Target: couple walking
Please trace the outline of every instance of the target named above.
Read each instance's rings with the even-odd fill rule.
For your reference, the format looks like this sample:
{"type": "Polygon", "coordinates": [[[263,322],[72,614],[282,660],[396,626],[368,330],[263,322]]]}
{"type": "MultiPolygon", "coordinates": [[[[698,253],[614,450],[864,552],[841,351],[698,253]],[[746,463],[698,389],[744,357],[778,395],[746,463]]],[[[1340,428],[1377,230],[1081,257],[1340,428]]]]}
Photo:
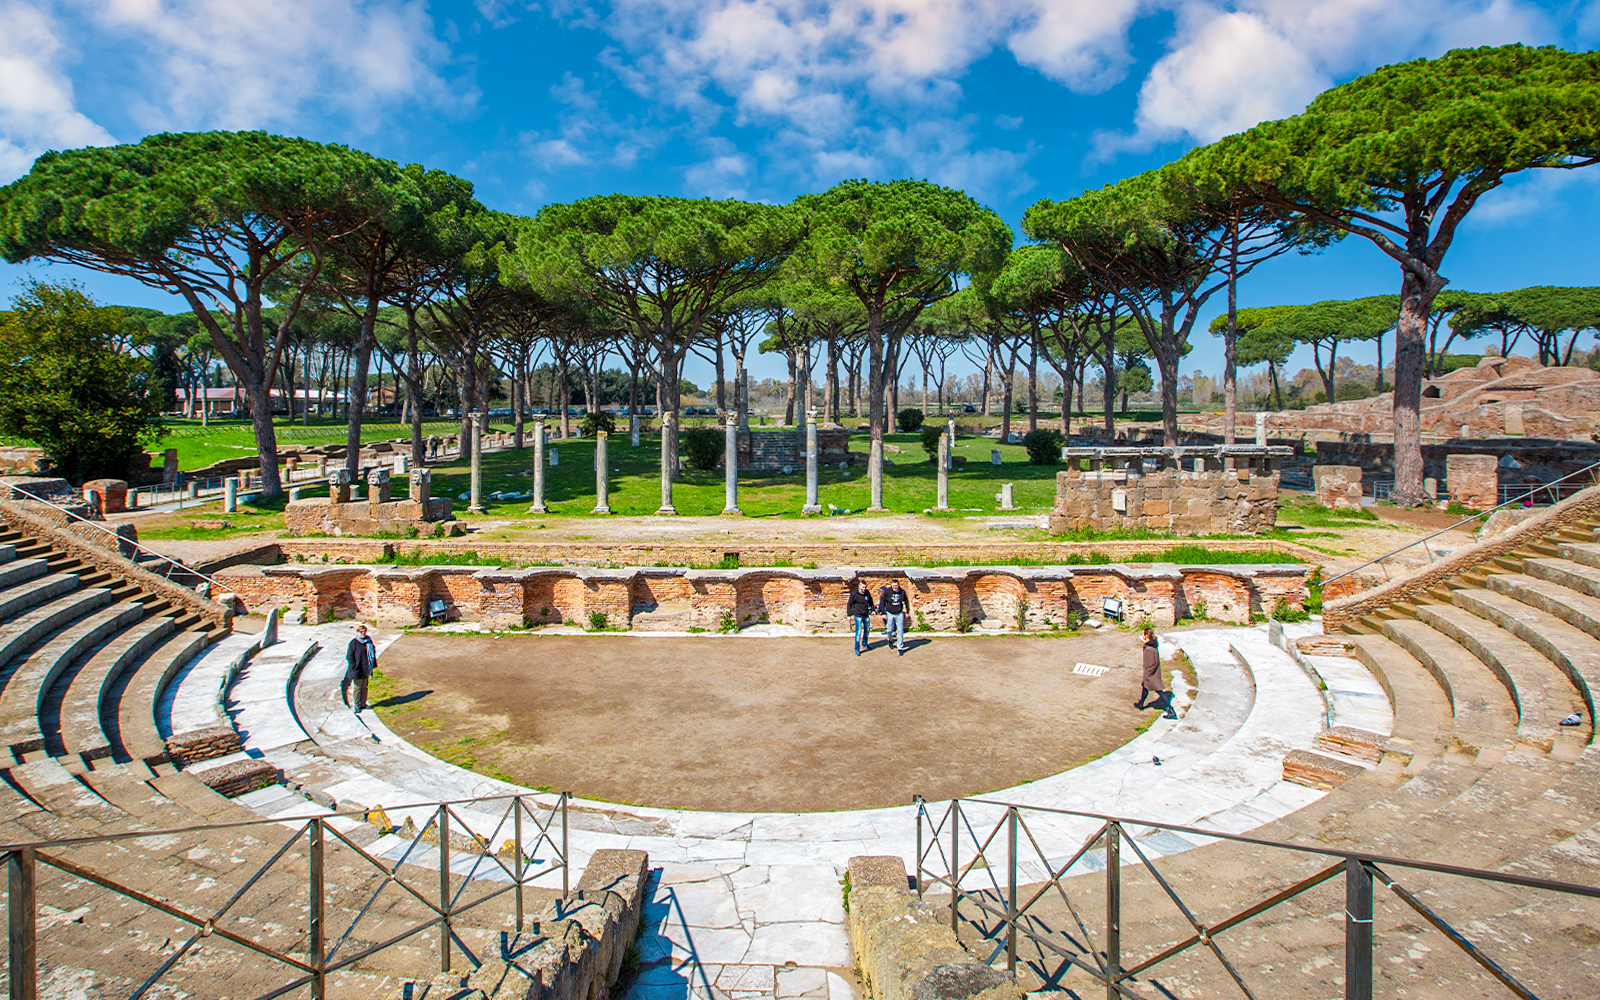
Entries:
{"type": "Polygon", "coordinates": [[[874,613],[885,616],[885,636],[894,641],[898,655],[904,655],[905,618],[909,604],[907,594],[897,580],[882,588],[876,607],[860,578],[853,578],[850,583],[850,592],[847,602],[847,615],[853,619],[855,655],[859,656],[870,647],[869,617],[874,613]]]}

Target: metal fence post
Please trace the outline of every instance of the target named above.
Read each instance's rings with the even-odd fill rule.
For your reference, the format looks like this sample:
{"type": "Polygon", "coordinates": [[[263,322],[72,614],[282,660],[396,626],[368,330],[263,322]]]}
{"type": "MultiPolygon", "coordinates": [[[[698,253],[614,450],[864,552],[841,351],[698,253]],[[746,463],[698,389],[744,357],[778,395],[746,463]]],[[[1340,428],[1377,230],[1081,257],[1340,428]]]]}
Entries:
{"type": "Polygon", "coordinates": [[[523,799],[518,795],[514,800],[515,805],[514,834],[515,851],[514,868],[514,876],[516,884],[515,897],[516,911],[515,928],[520,934],[524,925],[524,885],[523,812],[523,799]]]}
{"type": "Polygon", "coordinates": [[[37,969],[36,906],[36,867],[35,848],[22,848],[7,854],[8,884],[9,957],[9,980],[11,1000],[35,1000],[37,969]]]}
{"type": "Polygon", "coordinates": [[[1017,954],[1017,887],[1018,875],[1017,858],[1019,817],[1017,807],[1011,805],[1008,809],[1008,889],[1007,912],[1007,962],[1008,972],[1014,974],[1016,970],[1017,954]]]}
{"type": "Polygon", "coordinates": [[[1119,997],[1121,972],[1120,955],[1120,914],[1121,892],[1120,863],[1120,843],[1121,831],[1118,823],[1108,823],[1105,835],[1106,893],[1106,1000],[1115,1000],[1119,997]]]}
{"type": "Polygon", "coordinates": [[[1371,873],[1358,858],[1348,858],[1345,863],[1346,906],[1345,911],[1345,975],[1347,1000],[1371,1000],[1373,993],[1372,962],[1373,952],[1373,902],[1371,873]]]}
{"type": "Polygon", "coordinates": [[[439,872],[439,906],[441,911],[440,938],[440,963],[441,972],[451,972],[451,934],[450,903],[448,809],[442,805],[437,810],[437,827],[440,863],[439,872]]]}
{"type": "Polygon", "coordinates": [[[923,817],[925,801],[921,795],[914,795],[913,800],[916,822],[916,851],[914,887],[920,900],[923,896],[923,883],[921,877],[923,866],[924,853],[923,842],[923,817]]]}
{"type": "Polygon", "coordinates": [[[308,940],[309,962],[312,967],[311,997],[315,1000],[322,1000],[326,989],[325,970],[324,908],[325,903],[324,828],[321,818],[312,820],[309,832],[309,915],[308,940]]]}
{"type": "Polygon", "coordinates": [[[570,895],[570,866],[569,843],[568,814],[568,803],[571,792],[563,791],[560,797],[561,821],[561,858],[563,881],[563,895],[570,895]]]}
{"type": "Polygon", "coordinates": [[[951,878],[951,925],[953,933],[957,934],[959,941],[959,880],[960,876],[959,853],[959,799],[952,799],[948,814],[951,825],[951,854],[950,858],[951,878]]]}

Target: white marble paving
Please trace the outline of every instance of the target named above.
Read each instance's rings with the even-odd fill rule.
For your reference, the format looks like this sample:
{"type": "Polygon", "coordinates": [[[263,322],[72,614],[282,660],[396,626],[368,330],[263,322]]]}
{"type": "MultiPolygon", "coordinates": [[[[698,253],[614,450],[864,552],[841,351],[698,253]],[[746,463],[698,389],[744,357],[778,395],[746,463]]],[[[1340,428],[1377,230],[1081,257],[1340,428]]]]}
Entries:
{"type": "MultiPolygon", "coordinates": [[[[648,851],[657,872],[640,947],[646,966],[629,1000],[736,1000],[745,996],[843,1000],[853,997],[841,883],[849,857],[862,854],[916,855],[917,831],[914,806],[815,814],[701,813],[574,800],[569,810],[571,861],[576,873],[595,849],[622,847],[648,851]]],[[[1310,746],[1322,728],[1326,703],[1316,684],[1292,658],[1269,642],[1264,628],[1219,628],[1172,633],[1162,638],[1164,657],[1182,649],[1194,667],[1198,688],[1175,691],[1178,721],[1158,720],[1144,733],[1107,755],[1067,772],[981,797],[1030,807],[1025,820],[1047,857],[1019,850],[1019,870],[1034,879],[1065,862],[1100,826],[1100,820],[1033,810],[1078,810],[1239,833],[1281,817],[1319,798],[1321,793],[1280,781],[1283,754],[1310,746]]],[[[228,710],[252,751],[269,755],[295,782],[343,807],[384,807],[393,822],[426,825],[430,808],[402,809],[401,804],[518,793],[547,808],[553,797],[461,769],[433,758],[392,732],[372,712],[352,713],[337,697],[348,624],[281,627],[281,642],[253,658],[228,689],[228,710]]],[[[1366,678],[1335,668],[1330,686],[1342,720],[1381,721],[1366,678]]],[[[1129,831],[1152,859],[1189,849],[1212,838],[1133,825],[1129,831]]],[[[503,808],[484,803],[459,810],[468,829],[487,837],[503,817],[503,808]]],[[[980,838],[1004,818],[1003,807],[968,803],[963,811],[980,838]]],[[[373,848],[393,860],[407,850],[408,842],[389,835],[373,848]]],[[[1103,853],[1092,850],[1079,859],[1075,871],[1102,870],[1103,853]]],[[[1001,875],[992,867],[974,870],[962,884],[985,885],[1001,875]]],[[[943,817],[947,803],[929,803],[930,815],[943,817]]],[[[479,864],[479,876],[503,878],[479,864]]],[[[1096,683],[1127,683],[1114,674],[1096,683]]],[[[410,857],[423,861],[423,844],[410,857]]],[[[472,871],[472,858],[455,859],[472,871]]]]}

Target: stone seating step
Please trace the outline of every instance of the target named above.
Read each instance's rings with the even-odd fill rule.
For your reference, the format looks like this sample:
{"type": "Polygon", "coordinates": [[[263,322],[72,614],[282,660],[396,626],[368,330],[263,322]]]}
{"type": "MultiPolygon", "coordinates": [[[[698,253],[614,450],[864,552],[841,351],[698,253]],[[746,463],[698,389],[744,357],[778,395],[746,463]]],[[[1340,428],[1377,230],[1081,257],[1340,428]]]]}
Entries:
{"type": "Polygon", "coordinates": [[[1452,639],[1421,621],[1400,618],[1383,622],[1384,633],[1403,647],[1432,674],[1450,701],[1454,718],[1451,730],[1451,749],[1477,759],[1482,766],[1492,765],[1511,749],[1516,740],[1516,712],[1509,696],[1490,670],[1452,639]]]}
{"type": "Polygon", "coordinates": [[[79,779],[102,798],[152,827],[161,828],[174,828],[205,823],[206,818],[188,809],[159,791],[144,777],[135,773],[126,766],[102,761],[100,766],[79,774],[79,779]]]}
{"type": "Polygon", "coordinates": [[[1523,560],[1523,574],[1557,584],[1592,598],[1600,598],[1600,568],[1564,558],[1536,558],[1523,560]]]}
{"type": "Polygon", "coordinates": [[[111,746],[101,727],[102,705],[111,688],[123,673],[176,631],[176,621],[171,615],[159,615],[131,625],[92,654],[77,670],[62,678],[50,693],[41,713],[41,727],[44,732],[47,752],[54,756],[76,755],[87,761],[111,755],[111,746]]]}
{"type": "MultiPolygon", "coordinates": [[[[48,565],[45,560],[36,558],[28,559],[17,559],[13,558],[0,563],[0,594],[43,576],[48,572],[48,565]]],[[[2,549],[14,555],[14,549],[7,546],[2,549]]]]}
{"type": "MultiPolygon", "coordinates": [[[[32,577],[0,592],[0,621],[11,622],[28,611],[79,589],[82,583],[74,573],[47,573],[32,577]]],[[[39,561],[25,559],[26,564],[33,565],[39,561]]]]}
{"type": "Polygon", "coordinates": [[[1512,595],[1486,590],[1455,590],[1452,597],[1458,606],[1522,639],[1557,666],[1574,686],[1589,713],[1582,731],[1593,731],[1595,699],[1600,695],[1600,640],[1586,632],[1555,616],[1522,602],[1512,595]]]}
{"type": "Polygon", "coordinates": [[[194,661],[213,640],[212,630],[183,630],[170,637],[130,669],[123,672],[112,685],[102,703],[101,730],[114,755],[123,760],[152,760],[161,758],[166,751],[156,725],[155,713],[161,691],[185,665],[194,661]]]}
{"type": "Polygon", "coordinates": [[[222,638],[200,655],[185,663],[158,692],[154,712],[158,734],[162,738],[185,731],[229,724],[222,705],[223,693],[241,667],[259,647],[260,636],[236,632],[222,638]]]}
{"type": "Polygon", "coordinates": [[[1505,688],[1517,711],[1519,739],[1548,753],[1558,743],[1567,744],[1569,759],[1586,743],[1591,731],[1586,727],[1563,727],[1558,723],[1573,712],[1585,709],[1583,700],[1568,678],[1544,655],[1508,631],[1488,625],[1483,619],[1455,605],[1424,605],[1417,609],[1419,619],[1464,647],[1489,668],[1505,688]]]}
{"type": "Polygon", "coordinates": [[[52,687],[62,676],[69,676],[93,651],[145,617],[144,608],[136,603],[123,601],[102,608],[62,629],[23,660],[14,664],[0,689],[0,744],[9,748],[15,758],[45,749],[41,715],[52,687]]]}
{"type": "Polygon", "coordinates": [[[1600,637],[1600,600],[1553,582],[1527,575],[1506,573],[1494,575],[1488,579],[1488,590],[1512,597],[1523,603],[1555,616],[1594,636],[1600,637]]]}
{"type": "Polygon", "coordinates": [[[316,641],[299,637],[282,639],[279,643],[256,652],[237,673],[227,689],[223,705],[229,721],[239,731],[245,746],[267,753],[274,749],[306,741],[309,737],[292,711],[291,685],[300,668],[317,649],[316,641]]]}
{"type": "Polygon", "coordinates": [[[75,622],[113,603],[112,595],[107,590],[95,588],[69,590],[62,596],[37,606],[19,615],[8,618],[0,628],[0,670],[9,667],[29,650],[75,622]]]}
{"type": "Polygon", "coordinates": [[[1561,558],[1581,565],[1600,569],[1600,545],[1591,540],[1580,542],[1565,542],[1558,545],[1558,550],[1561,558]]]}
{"type": "Polygon", "coordinates": [[[1393,722],[1390,737],[1386,744],[1386,752],[1429,760],[1438,758],[1446,748],[1453,715],[1449,702],[1433,677],[1403,648],[1388,638],[1378,635],[1355,635],[1350,637],[1358,660],[1368,667],[1388,697],[1393,709],[1393,722]]]}
{"type": "Polygon", "coordinates": [[[94,834],[112,833],[135,828],[139,825],[132,816],[104,799],[54,760],[45,759],[12,766],[6,769],[10,780],[29,798],[54,816],[67,821],[85,833],[94,834]]]}

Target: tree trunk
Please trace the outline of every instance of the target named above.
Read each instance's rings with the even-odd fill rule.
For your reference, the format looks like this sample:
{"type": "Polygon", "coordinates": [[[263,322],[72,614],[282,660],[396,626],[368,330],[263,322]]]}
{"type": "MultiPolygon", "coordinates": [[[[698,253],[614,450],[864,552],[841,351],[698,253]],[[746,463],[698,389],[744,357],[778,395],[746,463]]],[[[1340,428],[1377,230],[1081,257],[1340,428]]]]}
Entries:
{"type": "Polygon", "coordinates": [[[377,296],[370,293],[360,321],[360,330],[353,357],[355,371],[349,393],[347,411],[347,451],[346,466],[353,475],[359,475],[362,425],[367,396],[367,384],[372,355],[375,344],[375,326],[379,304],[377,296]]]}
{"type": "Polygon", "coordinates": [[[1429,290],[1418,276],[1408,270],[1404,272],[1401,294],[1401,308],[1396,333],[1395,365],[1396,371],[1393,404],[1393,426],[1395,453],[1395,478],[1390,499],[1403,506],[1421,506],[1431,501],[1423,491],[1423,466],[1420,437],[1420,406],[1422,371],[1425,349],[1424,339],[1429,308],[1437,289],[1429,290]]]}
{"type": "Polygon", "coordinates": [[[824,421],[828,423],[840,423],[839,400],[838,345],[836,336],[829,336],[826,343],[826,358],[827,370],[825,375],[824,404],[824,421]]]}
{"type": "Polygon", "coordinates": [[[715,360],[716,400],[717,416],[719,425],[726,422],[728,409],[725,379],[723,334],[719,329],[715,343],[715,360]]]}
{"type": "Polygon", "coordinates": [[[797,369],[795,349],[791,346],[785,351],[785,355],[788,368],[788,378],[784,422],[786,426],[795,426],[797,383],[797,369]]]}
{"type": "Polygon", "coordinates": [[[253,430],[257,445],[263,499],[276,498],[282,491],[278,468],[270,391],[272,380],[270,376],[246,389],[253,430]]]}
{"type": "Polygon", "coordinates": [[[1038,429],[1037,415],[1038,411],[1038,347],[1039,339],[1036,319],[1035,321],[1030,346],[1030,355],[1028,373],[1028,403],[1029,411],[1028,428],[1030,433],[1038,429]]]}
{"type": "Polygon", "coordinates": [[[512,359],[513,371],[513,388],[514,447],[518,450],[524,449],[526,388],[525,384],[526,374],[526,357],[520,352],[512,359]]]}
{"type": "Polygon", "coordinates": [[[1237,319],[1238,229],[1236,221],[1230,228],[1231,249],[1227,290],[1227,323],[1224,334],[1224,395],[1225,399],[1224,444],[1230,446],[1236,443],[1237,399],[1237,374],[1236,369],[1237,319]]]}
{"type": "Polygon", "coordinates": [[[868,383],[866,389],[870,438],[868,471],[871,494],[870,508],[882,508],[883,447],[885,430],[884,410],[885,406],[881,303],[868,306],[867,348],[868,352],[868,383]]]}

